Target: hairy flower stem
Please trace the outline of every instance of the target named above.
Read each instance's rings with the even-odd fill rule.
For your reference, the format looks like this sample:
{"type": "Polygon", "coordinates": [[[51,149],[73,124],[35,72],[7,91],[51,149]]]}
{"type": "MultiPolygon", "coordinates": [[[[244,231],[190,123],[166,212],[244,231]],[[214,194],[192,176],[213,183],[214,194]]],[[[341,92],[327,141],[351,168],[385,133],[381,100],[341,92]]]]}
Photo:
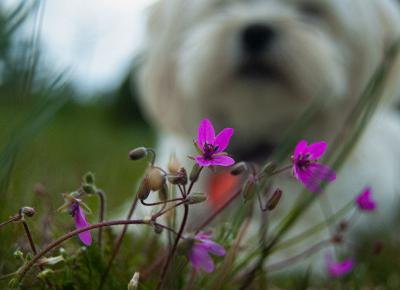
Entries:
{"type": "MultiPolygon", "coordinates": [[[[102,290],[104,286],[113,263],[120,249],[123,240],[128,228],[128,224],[126,224],[123,228],[114,247],[112,254],[108,262],[107,268],[106,269],[102,276],[98,290],[102,290]]],[[[127,215],[127,216],[126,220],[130,220],[138,203],[139,198],[138,200],[137,194],[134,199],[127,215]]]]}
{"type": "Polygon", "coordinates": [[[11,218],[6,221],[5,221],[1,223],[0,224],[0,229],[3,225],[4,226],[10,223],[16,221],[21,219],[19,218],[21,218],[19,214],[12,216],[11,218]]]}
{"type": "Polygon", "coordinates": [[[242,190],[239,190],[234,194],[221,206],[204,221],[201,225],[197,227],[196,232],[197,233],[201,230],[207,226],[223,211],[241,194],[242,190]]]}
{"type": "MultiPolygon", "coordinates": [[[[105,196],[104,192],[100,189],[97,189],[96,192],[99,198],[100,204],[99,219],[99,223],[103,222],[104,221],[105,205],[105,196]]],[[[102,232],[103,230],[101,226],[98,231],[98,244],[100,251],[102,248],[102,232]]]]}
{"type": "Polygon", "coordinates": [[[307,249],[301,253],[297,255],[281,261],[275,263],[268,266],[268,272],[271,272],[281,270],[293,265],[298,262],[303,260],[315,254],[325,247],[326,246],[328,246],[331,242],[330,238],[329,240],[324,240],[317,243],[307,249]]]}
{"type": "Polygon", "coordinates": [[[176,251],[179,241],[182,236],[185,227],[187,222],[188,215],[189,209],[189,205],[185,203],[184,208],[184,214],[180,229],[176,238],[173,246],[169,254],[166,262],[163,269],[160,279],[160,281],[157,287],[157,290],[159,290],[163,289],[163,288],[165,281],[169,268],[170,265],[176,251]]]}
{"type": "Polygon", "coordinates": [[[48,245],[41,251],[36,254],[30,261],[18,270],[18,282],[22,281],[27,272],[46,254],[59,246],[69,239],[83,232],[102,227],[114,226],[119,225],[135,225],[133,224],[140,225],[156,225],[161,227],[169,231],[169,228],[161,224],[156,223],[152,223],[152,224],[147,221],[141,219],[139,220],[124,220],[106,221],[101,223],[90,225],[86,227],[80,228],[70,232],[62,236],[48,245]]]}
{"type": "MultiPolygon", "coordinates": [[[[32,237],[29,227],[27,223],[24,219],[22,215],[21,216],[21,221],[23,225],[25,233],[28,239],[29,243],[29,244],[34,255],[37,255],[37,250],[32,237]]],[[[49,289],[53,289],[53,286],[50,281],[46,278],[45,277],[44,281],[49,289]]],[[[39,268],[42,272],[44,269],[44,267],[43,266],[39,266],[39,268]]]]}

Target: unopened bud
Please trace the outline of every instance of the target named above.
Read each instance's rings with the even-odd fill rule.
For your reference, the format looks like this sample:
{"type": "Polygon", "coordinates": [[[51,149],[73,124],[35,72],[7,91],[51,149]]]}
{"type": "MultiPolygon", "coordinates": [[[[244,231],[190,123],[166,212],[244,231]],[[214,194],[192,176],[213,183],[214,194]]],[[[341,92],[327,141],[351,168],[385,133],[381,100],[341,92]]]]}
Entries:
{"type": "Polygon", "coordinates": [[[180,168],[180,170],[174,176],[170,176],[169,175],[168,180],[171,184],[175,184],[186,185],[188,180],[187,173],[185,169],[186,168],[180,168]]]}
{"type": "Polygon", "coordinates": [[[242,195],[245,200],[249,200],[253,198],[255,192],[256,186],[255,182],[252,180],[247,180],[247,181],[243,187],[242,191],[242,195]]]}
{"type": "Polygon", "coordinates": [[[278,188],[275,191],[272,195],[270,199],[268,200],[266,208],[267,208],[267,210],[271,211],[275,209],[281,199],[282,195],[282,190],[278,188]]]}
{"type": "Polygon", "coordinates": [[[83,184],[82,186],[82,190],[87,194],[94,194],[96,191],[93,185],[91,184],[83,184]]]}
{"type": "Polygon", "coordinates": [[[35,211],[34,208],[30,207],[25,207],[21,208],[20,212],[25,215],[29,217],[33,217],[35,215],[35,211]]]}
{"type": "Polygon", "coordinates": [[[148,176],[150,190],[155,191],[160,190],[163,186],[165,183],[165,176],[160,170],[160,169],[154,167],[150,167],[147,174],[148,176]]]}
{"type": "Polygon", "coordinates": [[[341,232],[346,231],[348,227],[348,222],[344,220],[340,221],[340,222],[338,226],[338,230],[341,232]]]}
{"type": "Polygon", "coordinates": [[[195,163],[191,171],[189,178],[192,183],[196,182],[198,179],[201,171],[201,167],[196,163],[195,163]]]}
{"type": "Polygon", "coordinates": [[[333,235],[331,239],[332,243],[337,244],[339,244],[343,242],[343,236],[338,234],[334,234],[336,235],[333,235]]]}
{"type": "Polygon", "coordinates": [[[155,224],[154,227],[154,232],[157,234],[161,234],[163,232],[163,228],[158,224],[155,224]]]}
{"type": "Polygon", "coordinates": [[[48,257],[44,257],[40,259],[39,258],[38,265],[54,265],[59,263],[60,262],[64,261],[64,257],[61,255],[53,257],[46,258],[48,257]]]}
{"type": "Polygon", "coordinates": [[[140,276],[139,272],[135,272],[132,278],[128,284],[128,290],[134,290],[138,289],[139,284],[139,280],[140,276]]]}
{"type": "Polygon", "coordinates": [[[49,277],[54,274],[54,271],[51,269],[46,269],[42,271],[36,276],[40,279],[45,279],[49,277]]]}
{"type": "Polygon", "coordinates": [[[168,198],[168,186],[165,182],[162,187],[158,192],[158,194],[160,201],[166,201],[168,198]]]}
{"type": "Polygon", "coordinates": [[[22,251],[20,250],[15,250],[13,254],[16,259],[23,259],[24,257],[24,255],[22,251]]]}
{"type": "Polygon", "coordinates": [[[129,153],[128,155],[130,160],[138,160],[143,158],[147,156],[148,151],[147,148],[143,147],[137,147],[139,148],[132,149],[129,153]]]}
{"type": "Polygon", "coordinates": [[[178,159],[177,158],[175,154],[172,154],[170,157],[168,164],[168,172],[173,174],[177,174],[179,170],[180,170],[182,166],[178,159]]]}
{"type": "Polygon", "coordinates": [[[187,198],[188,204],[194,204],[201,203],[207,200],[207,198],[205,194],[203,193],[193,193],[187,198]]]}
{"type": "Polygon", "coordinates": [[[92,172],[88,172],[84,175],[83,179],[84,183],[92,185],[95,184],[95,177],[93,173],[92,172]]]}
{"type": "Polygon", "coordinates": [[[137,193],[137,195],[140,200],[145,200],[149,196],[150,192],[149,180],[147,174],[143,179],[140,185],[139,189],[137,193]]]}
{"type": "Polygon", "coordinates": [[[230,172],[232,175],[236,176],[241,174],[246,171],[248,170],[247,166],[245,162],[240,162],[236,164],[232,167],[232,168],[230,172]]]}
{"type": "Polygon", "coordinates": [[[384,243],[380,241],[376,242],[373,249],[373,253],[374,255],[378,255],[383,251],[384,247],[384,243]]]}
{"type": "Polygon", "coordinates": [[[276,169],[277,168],[276,164],[272,163],[273,162],[268,162],[262,169],[262,173],[263,171],[266,175],[270,175],[273,174],[273,173],[276,169]]]}

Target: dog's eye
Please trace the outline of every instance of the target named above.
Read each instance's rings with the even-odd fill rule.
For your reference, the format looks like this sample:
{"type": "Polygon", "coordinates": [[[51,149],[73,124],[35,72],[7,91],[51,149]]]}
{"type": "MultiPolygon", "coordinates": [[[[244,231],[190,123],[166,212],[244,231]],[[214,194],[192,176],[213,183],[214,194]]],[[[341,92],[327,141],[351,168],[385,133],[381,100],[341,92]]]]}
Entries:
{"type": "Polygon", "coordinates": [[[308,2],[304,2],[299,5],[299,10],[303,15],[314,18],[321,18],[324,16],[325,12],[322,7],[317,4],[318,3],[308,2]]]}

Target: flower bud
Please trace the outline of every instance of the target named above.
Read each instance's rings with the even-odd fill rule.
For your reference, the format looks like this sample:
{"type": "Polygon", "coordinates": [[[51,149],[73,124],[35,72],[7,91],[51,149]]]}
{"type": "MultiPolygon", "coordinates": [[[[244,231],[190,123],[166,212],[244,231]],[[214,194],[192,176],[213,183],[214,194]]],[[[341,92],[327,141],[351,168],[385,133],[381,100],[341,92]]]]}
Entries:
{"type": "Polygon", "coordinates": [[[139,160],[147,156],[148,151],[147,148],[143,147],[137,147],[139,148],[132,149],[129,153],[128,155],[130,160],[139,160]]]}
{"type": "Polygon", "coordinates": [[[139,280],[140,276],[139,272],[135,272],[132,278],[128,284],[128,290],[134,290],[138,289],[139,284],[139,280]]]}
{"type": "Polygon", "coordinates": [[[82,186],[82,190],[87,194],[93,194],[97,191],[96,190],[92,184],[83,184],[82,186]]]}
{"type": "Polygon", "coordinates": [[[35,212],[34,208],[30,207],[23,207],[23,209],[22,207],[20,211],[21,213],[22,214],[23,214],[29,217],[33,217],[35,213],[35,212]]]}
{"type": "Polygon", "coordinates": [[[199,177],[201,171],[201,167],[196,163],[195,163],[191,171],[189,178],[189,180],[193,183],[197,181],[199,177]]]}
{"type": "Polygon", "coordinates": [[[46,269],[42,271],[36,276],[40,279],[42,279],[42,280],[47,278],[54,274],[54,271],[51,269],[46,269]]]}
{"type": "Polygon", "coordinates": [[[61,255],[53,257],[46,258],[48,257],[44,257],[40,259],[39,258],[38,265],[54,265],[59,263],[60,262],[64,261],[64,257],[61,255]]]}
{"type": "Polygon", "coordinates": [[[20,250],[15,250],[13,254],[16,259],[23,259],[24,257],[24,255],[22,251],[20,250]]]}
{"type": "Polygon", "coordinates": [[[170,157],[168,164],[168,172],[173,174],[177,174],[179,170],[180,170],[182,166],[178,159],[177,158],[175,154],[172,154],[170,157]]]}
{"type": "Polygon", "coordinates": [[[93,173],[92,172],[88,172],[84,175],[83,179],[84,183],[92,185],[95,184],[95,177],[93,173]]]}
{"type": "Polygon", "coordinates": [[[186,168],[180,168],[180,170],[174,176],[170,176],[168,177],[168,181],[172,184],[178,185],[176,184],[185,185],[186,185],[188,180],[187,173],[185,169],[186,168]]]}
{"type": "Polygon", "coordinates": [[[154,224],[154,232],[157,234],[161,234],[163,232],[163,228],[158,224],[154,224]]]}
{"type": "Polygon", "coordinates": [[[246,171],[248,170],[247,166],[245,162],[240,162],[236,164],[232,167],[232,168],[230,172],[232,175],[236,176],[241,174],[246,171]]]}
{"type": "Polygon", "coordinates": [[[249,200],[253,198],[256,189],[256,185],[254,181],[252,180],[247,180],[247,181],[243,187],[242,191],[242,195],[245,200],[249,200]]]}
{"type": "Polygon", "coordinates": [[[268,200],[266,208],[267,208],[267,210],[271,211],[276,208],[282,196],[282,190],[278,188],[275,191],[272,195],[270,199],[268,200]]]}
{"type": "Polygon", "coordinates": [[[137,195],[140,200],[146,200],[150,193],[149,179],[147,175],[143,178],[143,179],[138,190],[137,195]]]}
{"type": "Polygon", "coordinates": [[[193,193],[187,198],[188,204],[194,204],[201,203],[207,200],[207,198],[205,194],[203,193],[193,193]]]}
{"type": "Polygon", "coordinates": [[[150,167],[147,173],[148,178],[149,182],[149,186],[150,190],[155,191],[162,189],[162,188],[165,183],[165,176],[160,170],[160,169],[154,167],[150,167]]]}
{"type": "Polygon", "coordinates": [[[262,169],[262,173],[263,171],[266,175],[270,175],[273,174],[273,173],[276,169],[277,168],[276,164],[272,163],[273,162],[268,162],[262,169]]]}
{"type": "Polygon", "coordinates": [[[158,192],[158,194],[160,201],[166,201],[168,198],[168,186],[165,182],[162,187],[158,192]]]}

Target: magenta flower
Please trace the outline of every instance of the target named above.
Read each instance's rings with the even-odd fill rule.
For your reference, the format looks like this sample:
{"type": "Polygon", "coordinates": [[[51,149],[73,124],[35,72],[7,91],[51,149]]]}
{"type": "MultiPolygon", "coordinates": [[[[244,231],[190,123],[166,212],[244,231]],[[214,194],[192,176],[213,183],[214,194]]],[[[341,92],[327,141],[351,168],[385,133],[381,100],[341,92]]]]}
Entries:
{"type": "Polygon", "coordinates": [[[336,178],[336,173],[328,166],[317,162],[319,158],[323,156],[327,148],[327,143],[323,141],[318,142],[308,145],[306,141],[302,140],[296,145],[293,158],[293,173],[296,178],[308,189],[312,192],[317,193],[321,192],[322,188],[321,187],[322,182],[333,182],[336,178]]]}
{"type": "Polygon", "coordinates": [[[370,187],[366,187],[356,198],[356,201],[355,199],[358,208],[362,211],[368,211],[370,212],[375,210],[377,206],[376,200],[372,199],[372,191],[370,187]]]}
{"type": "Polygon", "coordinates": [[[347,259],[340,262],[333,261],[332,254],[328,253],[325,256],[325,260],[327,271],[330,277],[332,278],[336,278],[341,277],[349,273],[354,267],[354,263],[353,259],[347,259]]]}
{"type": "Polygon", "coordinates": [[[225,152],[223,152],[228,146],[234,131],[232,128],[224,128],[216,137],[212,123],[207,119],[203,119],[200,123],[198,131],[198,138],[195,144],[198,149],[200,154],[194,158],[198,165],[205,167],[214,165],[217,166],[228,166],[233,165],[235,161],[225,152]]]}
{"type": "MultiPolygon", "coordinates": [[[[72,202],[69,207],[69,211],[75,221],[75,225],[77,229],[83,228],[89,226],[89,224],[86,219],[84,212],[79,204],[79,202],[72,202]]],[[[81,240],[86,246],[90,246],[92,242],[92,238],[90,232],[91,231],[86,231],[79,234],[80,241],[81,240]]]]}
{"type": "Polygon", "coordinates": [[[219,256],[225,256],[225,249],[220,245],[211,240],[210,241],[211,233],[200,232],[194,237],[195,241],[189,254],[189,259],[193,267],[197,270],[201,268],[208,273],[213,272],[215,268],[213,261],[210,256],[209,253],[219,256]]]}

